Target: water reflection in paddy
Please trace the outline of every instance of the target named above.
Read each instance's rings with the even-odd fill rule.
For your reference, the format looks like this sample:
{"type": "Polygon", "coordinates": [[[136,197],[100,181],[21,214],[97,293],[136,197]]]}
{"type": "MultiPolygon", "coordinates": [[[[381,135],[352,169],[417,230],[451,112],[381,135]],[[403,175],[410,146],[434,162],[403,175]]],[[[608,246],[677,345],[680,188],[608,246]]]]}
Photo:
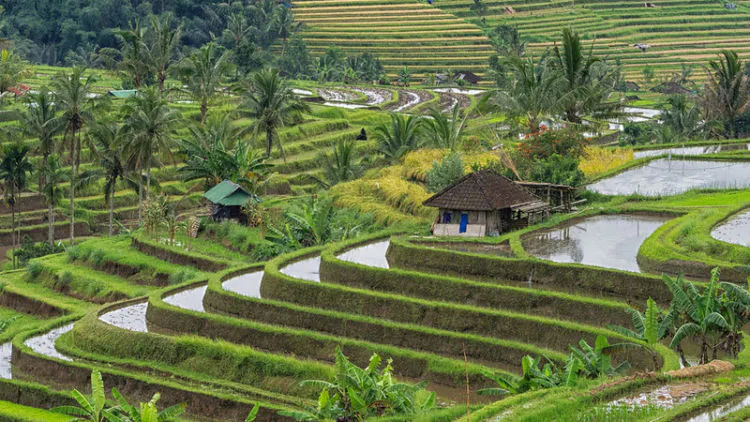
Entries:
{"type": "Polygon", "coordinates": [[[747,211],[731,218],[727,221],[714,228],[711,233],[712,237],[718,240],[743,246],[750,247],[750,211],[747,211]]]}
{"type": "Polygon", "coordinates": [[[233,277],[223,282],[222,287],[226,290],[248,297],[261,298],[260,287],[261,289],[261,283],[264,273],[263,271],[258,271],[233,277]]]}
{"type": "Polygon", "coordinates": [[[8,379],[12,379],[11,364],[12,348],[12,344],[10,342],[0,345],[0,378],[8,379]]]}
{"type": "Polygon", "coordinates": [[[104,322],[117,327],[137,332],[148,332],[146,318],[146,313],[148,305],[147,301],[133,305],[114,310],[100,316],[99,319],[104,322]]]}
{"type": "Polygon", "coordinates": [[[320,256],[313,257],[294,262],[280,269],[280,272],[291,277],[309,281],[320,282],[320,276],[319,271],[321,259],[320,256]]]}
{"type": "Polygon", "coordinates": [[[523,238],[523,246],[528,253],[540,258],[563,263],[577,263],[636,272],[641,272],[636,259],[638,250],[645,239],[669,219],[669,217],[641,215],[600,215],[564,223],[554,228],[534,232],[523,238]]]}
{"type": "Polygon", "coordinates": [[[750,163],[740,162],[681,160],[658,159],[651,162],[644,166],[629,170],[609,178],[601,180],[588,186],[588,190],[608,195],[625,195],[638,194],[646,196],[672,195],[698,188],[714,188],[721,189],[750,187],[750,163]]]}
{"type": "Polygon", "coordinates": [[[746,150],[750,149],[750,144],[743,143],[741,144],[709,145],[703,146],[681,147],[647,150],[637,150],[633,152],[633,156],[635,159],[647,157],[651,157],[670,154],[677,155],[687,155],[694,156],[717,153],[724,151],[729,151],[746,150]]]}
{"type": "Polygon", "coordinates": [[[386,255],[390,242],[389,240],[384,240],[351,249],[339,255],[338,258],[342,260],[368,266],[380,268],[389,268],[389,264],[387,260],[386,255]]]}
{"type": "Polygon", "coordinates": [[[164,298],[164,302],[180,308],[200,312],[205,312],[203,305],[203,298],[207,289],[206,285],[195,288],[186,290],[164,298]]]}
{"type": "Polygon", "coordinates": [[[64,334],[72,330],[74,325],[73,323],[62,327],[56,328],[44,334],[27,339],[24,344],[35,352],[49,357],[67,361],[72,361],[72,359],[58,352],[55,347],[55,341],[64,334]]]}

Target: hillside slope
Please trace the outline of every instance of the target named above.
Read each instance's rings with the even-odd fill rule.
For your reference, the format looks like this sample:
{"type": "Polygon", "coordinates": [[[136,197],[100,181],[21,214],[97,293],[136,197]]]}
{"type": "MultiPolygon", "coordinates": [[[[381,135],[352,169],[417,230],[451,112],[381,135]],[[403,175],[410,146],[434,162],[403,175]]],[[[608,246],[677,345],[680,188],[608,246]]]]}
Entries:
{"type": "Polygon", "coordinates": [[[323,54],[330,46],[335,46],[347,53],[357,54],[368,51],[379,57],[389,75],[394,76],[406,65],[413,76],[423,76],[429,73],[466,70],[481,74],[485,72],[489,56],[493,51],[488,39],[478,26],[424,3],[407,0],[294,0],[295,18],[304,23],[303,35],[312,54],[317,56],[323,54]]]}

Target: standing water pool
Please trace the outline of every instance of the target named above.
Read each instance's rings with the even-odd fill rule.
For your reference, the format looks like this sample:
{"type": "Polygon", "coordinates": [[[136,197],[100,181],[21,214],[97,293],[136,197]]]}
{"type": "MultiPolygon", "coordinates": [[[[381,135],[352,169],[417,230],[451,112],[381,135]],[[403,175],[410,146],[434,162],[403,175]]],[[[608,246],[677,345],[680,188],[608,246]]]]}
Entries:
{"type": "Polygon", "coordinates": [[[388,269],[389,265],[386,255],[390,243],[389,239],[373,243],[351,249],[337,256],[339,259],[350,262],[367,266],[388,269]]]}
{"type": "Polygon", "coordinates": [[[711,236],[716,239],[725,242],[750,247],[750,211],[746,211],[735,216],[715,227],[711,232],[711,236]]]}
{"type": "Polygon", "coordinates": [[[575,263],[635,272],[641,272],[636,258],[641,244],[659,227],[671,217],[643,215],[599,215],[571,221],[550,229],[533,232],[522,239],[523,246],[528,253],[542,259],[563,263],[575,263]]]}
{"type": "Polygon", "coordinates": [[[662,196],[679,194],[692,189],[705,188],[725,189],[750,187],[750,162],[703,161],[658,159],[653,161],[642,167],[635,168],[599,181],[587,186],[588,190],[607,195],[627,195],[638,194],[646,196],[662,196]]]}

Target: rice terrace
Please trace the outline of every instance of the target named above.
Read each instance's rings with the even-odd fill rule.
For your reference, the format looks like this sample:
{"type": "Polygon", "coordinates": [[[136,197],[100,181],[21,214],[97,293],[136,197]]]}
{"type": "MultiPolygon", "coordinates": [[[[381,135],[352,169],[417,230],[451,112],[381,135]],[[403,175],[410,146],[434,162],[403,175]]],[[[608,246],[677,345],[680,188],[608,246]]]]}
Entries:
{"type": "Polygon", "coordinates": [[[750,234],[750,1],[507,0],[155,0],[0,0],[0,422],[360,421],[746,421],[750,415],[750,234]]]}

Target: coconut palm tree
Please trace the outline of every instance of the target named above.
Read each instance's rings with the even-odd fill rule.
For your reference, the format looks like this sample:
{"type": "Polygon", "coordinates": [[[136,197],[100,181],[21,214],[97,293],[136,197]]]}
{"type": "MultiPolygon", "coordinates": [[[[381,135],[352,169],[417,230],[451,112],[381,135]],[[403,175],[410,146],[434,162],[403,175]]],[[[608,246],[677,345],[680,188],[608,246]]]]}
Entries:
{"type": "Polygon", "coordinates": [[[146,28],[142,27],[139,21],[130,24],[128,29],[119,29],[114,32],[118,39],[120,44],[120,49],[102,49],[104,54],[109,55],[114,55],[118,57],[117,66],[131,81],[136,90],[145,84],[148,77],[149,70],[148,61],[148,53],[145,41],[147,34],[146,28]]]}
{"type": "Polygon", "coordinates": [[[29,147],[18,143],[15,143],[5,146],[3,153],[2,161],[0,161],[0,180],[2,180],[4,185],[4,194],[5,200],[11,208],[12,220],[12,232],[11,239],[12,245],[13,267],[15,268],[16,261],[15,254],[15,249],[17,242],[17,237],[15,215],[15,205],[22,192],[26,189],[28,181],[27,174],[31,172],[33,168],[28,158],[29,147]]]}
{"type": "Polygon", "coordinates": [[[206,118],[208,111],[208,105],[212,98],[216,95],[216,91],[230,66],[229,60],[229,53],[225,52],[219,55],[217,51],[217,45],[212,42],[205,45],[191,55],[184,59],[181,65],[182,71],[190,93],[196,101],[200,102],[201,118],[201,124],[205,123],[206,118]]]}
{"type": "Polygon", "coordinates": [[[508,61],[513,76],[511,86],[506,90],[499,90],[492,96],[483,101],[489,105],[514,117],[523,117],[526,121],[527,132],[532,133],[538,131],[542,119],[551,115],[558,111],[557,91],[561,79],[559,73],[554,71],[541,60],[535,63],[532,58],[511,57],[508,61]]]}
{"type": "Polygon", "coordinates": [[[266,69],[255,73],[251,76],[249,84],[245,86],[243,97],[243,106],[248,109],[250,116],[255,120],[253,126],[254,136],[264,131],[266,140],[266,158],[270,157],[275,138],[280,151],[285,160],[285,155],[281,141],[276,134],[279,128],[299,118],[300,114],[305,111],[309,111],[309,106],[298,98],[284,80],[280,77],[278,69],[266,69]]]}
{"type": "Polygon", "coordinates": [[[722,50],[719,55],[719,60],[711,60],[706,70],[708,79],[703,96],[704,108],[716,114],[728,123],[728,138],[736,137],[735,121],[738,115],[745,111],[750,101],[748,78],[744,73],[744,64],[735,51],[727,50],[722,50]]]}
{"type": "Polygon", "coordinates": [[[55,76],[52,81],[52,87],[55,92],[56,105],[62,112],[61,118],[64,123],[64,140],[69,141],[71,169],[70,186],[70,242],[74,245],[75,209],[75,192],[76,178],[80,162],[80,149],[81,144],[80,133],[83,128],[92,118],[94,101],[90,96],[93,86],[96,81],[95,76],[86,74],[86,68],[74,67],[70,73],[61,73],[55,76]]]}
{"type": "Polygon", "coordinates": [[[283,5],[278,5],[274,10],[271,20],[271,27],[277,36],[281,37],[282,41],[282,47],[281,56],[283,56],[286,48],[288,38],[295,32],[299,24],[295,22],[294,13],[287,7],[283,5]]]}
{"type": "Polygon", "coordinates": [[[422,118],[414,116],[406,116],[392,112],[390,125],[385,123],[376,127],[374,131],[379,144],[378,151],[382,153],[386,158],[393,162],[402,158],[407,152],[421,147],[423,143],[422,130],[422,118]]]}
{"type": "Polygon", "coordinates": [[[146,171],[146,198],[150,198],[151,175],[151,169],[155,153],[168,152],[173,144],[172,134],[176,126],[181,120],[179,113],[169,107],[166,101],[157,90],[150,88],[143,88],[137,97],[132,98],[124,107],[124,113],[127,117],[123,128],[123,147],[127,154],[129,162],[137,173],[139,196],[139,225],[142,221],[143,195],[143,171],[146,171]]]}
{"type": "Polygon", "coordinates": [[[453,107],[451,116],[449,117],[439,109],[434,107],[429,110],[430,119],[425,120],[426,133],[429,144],[436,148],[442,148],[454,151],[460,149],[464,127],[468,117],[468,113],[461,116],[462,110],[457,102],[453,107]]]}
{"type": "Polygon", "coordinates": [[[603,116],[613,116],[621,105],[617,102],[608,100],[614,89],[614,72],[589,50],[588,54],[584,54],[582,42],[579,35],[570,28],[565,28],[562,32],[562,46],[555,45],[550,63],[554,70],[559,73],[561,83],[558,97],[565,119],[573,123],[581,123],[583,114],[588,113],[603,116]],[[595,70],[594,66],[601,66],[595,70]]]}
{"type": "Polygon", "coordinates": [[[99,168],[89,172],[91,178],[104,179],[104,184],[103,188],[105,201],[108,202],[109,212],[108,222],[109,236],[113,236],[114,197],[118,180],[124,180],[125,170],[120,126],[111,122],[103,122],[92,125],[89,129],[87,133],[88,142],[99,161],[99,168]]]}
{"type": "Polygon", "coordinates": [[[44,171],[46,182],[42,190],[42,193],[48,205],[48,242],[50,246],[54,245],[55,217],[55,208],[59,203],[63,196],[63,191],[60,186],[60,184],[70,179],[61,162],[60,158],[56,155],[51,155],[46,162],[44,171]]]}
{"type": "Polygon", "coordinates": [[[63,120],[56,116],[55,104],[53,98],[53,94],[46,87],[42,87],[37,94],[31,94],[27,97],[28,109],[23,118],[23,128],[27,135],[37,138],[39,141],[38,151],[42,156],[41,170],[39,173],[39,189],[40,193],[49,182],[45,174],[48,158],[56,149],[55,138],[63,129],[63,120]]]}
{"type": "Polygon", "coordinates": [[[176,28],[172,29],[173,17],[171,13],[166,13],[160,16],[152,16],[150,22],[151,26],[150,30],[147,34],[146,51],[146,63],[151,73],[155,76],[159,90],[162,94],[164,90],[164,85],[169,68],[174,62],[176,51],[179,46],[182,35],[182,28],[180,24],[176,28]]]}

